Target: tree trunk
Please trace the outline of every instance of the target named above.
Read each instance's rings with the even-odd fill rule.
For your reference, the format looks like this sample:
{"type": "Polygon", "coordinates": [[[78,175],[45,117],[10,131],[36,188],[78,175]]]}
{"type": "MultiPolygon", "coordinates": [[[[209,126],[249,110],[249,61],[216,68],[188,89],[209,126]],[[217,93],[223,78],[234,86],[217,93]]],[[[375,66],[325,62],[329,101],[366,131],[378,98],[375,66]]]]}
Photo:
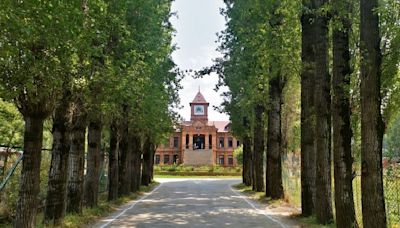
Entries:
{"type": "Polygon", "coordinates": [[[270,96],[269,99],[270,104],[268,114],[267,144],[267,151],[266,160],[267,164],[266,169],[266,196],[275,199],[281,199],[284,195],[282,181],[282,171],[281,158],[282,150],[281,143],[282,139],[281,130],[281,111],[282,95],[283,89],[280,75],[270,79],[269,85],[269,92],[270,96]]]}
{"type": "Polygon", "coordinates": [[[136,180],[140,191],[141,182],[142,172],[142,156],[143,152],[142,151],[142,147],[140,147],[140,152],[136,158],[136,161],[138,169],[136,173],[136,180]]]}
{"type": "Polygon", "coordinates": [[[71,117],[71,105],[70,94],[67,92],[63,97],[59,105],[55,111],[55,116],[53,122],[53,127],[52,131],[53,137],[53,145],[47,192],[44,214],[44,222],[47,224],[59,225],[65,214],[67,198],[67,188],[69,160],[71,137],[70,133],[71,117]]]}
{"type": "Polygon", "coordinates": [[[255,168],[255,177],[254,182],[255,180],[255,188],[254,190],[258,192],[263,192],[264,190],[264,166],[263,168],[264,160],[263,158],[264,156],[265,147],[264,142],[264,122],[263,120],[264,106],[260,104],[258,104],[255,109],[255,116],[254,139],[254,157],[253,164],[255,168]]]}
{"type": "Polygon", "coordinates": [[[153,142],[151,145],[151,149],[150,164],[150,183],[152,183],[154,179],[154,159],[156,148],[156,146],[153,142]]]}
{"type": "Polygon", "coordinates": [[[339,1],[333,1],[334,12],[338,17],[342,26],[340,29],[334,26],[333,35],[333,77],[332,81],[333,85],[332,116],[333,138],[334,170],[334,177],[336,220],[337,227],[357,227],[353,197],[352,176],[352,165],[353,161],[352,156],[351,145],[352,133],[350,121],[350,79],[351,74],[349,44],[349,33],[351,29],[350,14],[350,2],[347,0],[339,1]]]}
{"type": "MultiPolygon", "coordinates": [[[[102,156],[101,155],[101,142],[102,124],[100,116],[96,116],[90,121],[88,129],[88,144],[87,163],[85,180],[84,189],[84,199],[85,205],[89,207],[93,207],[97,206],[98,201],[99,183],[100,174],[102,161],[101,160],[102,156]]],[[[98,115],[97,113],[93,115],[98,115]]]]}
{"type": "Polygon", "coordinates": [[[110,201],[114,200],[118,198],[118,185],[119,181],[118,176],[118,128],[117,124],[115,120],[113,120],[110,127],[110,143],[109,160],[108,181],[109,181],[108,186],[108,201],[110,201]]]}
{"type": "Polygon", "coordinates": [[[301,199],[302,215],[307,217],[315,213],[315,185],[316,173],[315,162],[316,154],[314,141],[315,133],[315,109],[314,105],[315,61],[314,34],[314,14],[309,12],[313,9],[313,7],[308,0],[303,0],[303,4],[304,10],[301,18],[302,30],[302,61],[301,84],[301,199]]]}
{"type": "MultiPolygon", "coordinates": [[[[316,116],[315,145],[317,153],[316,160],[316,170],[318,177],[316,180],[316,201],[315,208],[317,221],[322,224],[327,224],[333,222],[332,202],[331,193],[331,112],[330,81],[328,59],[328,17],[319,12],[315,19],[315,56],[316,62],[315,75],[315,104],[316,116]]],[[[319,10],[327,4],[328,0],[314,0],[316,5],[316,9],[319,10]]]]}
{"type": "Polygon", "coordinates": [[[36,226],[36,222],[37,208],[39,203],[38,198],[40,190],[40,175],[41,155],[43,136],[43,128],[44,118],[40,116],[31,116],[26,114],[24,117],[25,122],[24,143],[24,149],[21,174],[20,181],[19,196],[16,211],[16,215],[14,227],[17,228],[32,228],[36,226]]]}
{"type": "Polygon", "coordinates": [[[147,186],[151,183],[152,179],[151,169],[152,167],[152,163],[151,165],[152,160],[151,157],[154,156],[153,153],[152,144],[149,138],[147,137],[146,137],[144,145],[143,157],[143,161],[142,174],[141,184],[147,186]]]}
{"type": "Polygon", "coordinates": [[[119,179],[119,187],[118,192],[120,196],[126,195],[129,194],[130,188],[130,181],[131,181],[129,177],[130,170],[127,168],[131,167],[129,165],[129,139],[128,122],[126,118],[125,117],[124,123],[121,124],[121,131],[120,129],[121,135],[121,139],[119,145],[119,179]]]}
{"type": "Polygon", "coordinates": [[[141,152],[140,148],[141,146],[140,135],[137,133],[132,133],[130,143],[131,157],[131,186],[130,188],[131,192],[137,192],[139,189],[140,185],[140,181],[138,181],[137,174],[140,170],[140,164],[138,158],[139,157],[140,157],[141,152]]]}
{"type": "Polygon", "coordinates": [[[251,153],[252,155],[251,148],[251,139],[249,136],[245,136],[243,140],[243,183],[247,186],[251,186],[252,184],[252,166],[251,153]]]}
{"type": "Polygon", "coordinates": [[[381,69],[381,58],[379,27],[379,18],[375,10],[378,6],[378,0],[360,0],[361,19],[360,27],[361,66],[361,86],[360,90],[361,96],[361,144],[362,174],[361,178],[363,223],[364,227],[386,227],[386,221],[385,204],[383,190],[382,163],[382,144],[384,129],[384,125],[381,114],[381,100],[380,91],[381,69]]]}
{"type": "Polygon", "coordinates": [[[87,116],[85,111],[81,99],[76,104],[76,110],[74,110],[72,121],[71,139],[71,143],[69,163],[69,173],[67,191],[67,196],[68,200],[67,207],[67,212],[72,213],[82,213],[83,197],[84,166],[85,160],[84,161],[85,149],[85,138],[87,122],[87,116]]]}

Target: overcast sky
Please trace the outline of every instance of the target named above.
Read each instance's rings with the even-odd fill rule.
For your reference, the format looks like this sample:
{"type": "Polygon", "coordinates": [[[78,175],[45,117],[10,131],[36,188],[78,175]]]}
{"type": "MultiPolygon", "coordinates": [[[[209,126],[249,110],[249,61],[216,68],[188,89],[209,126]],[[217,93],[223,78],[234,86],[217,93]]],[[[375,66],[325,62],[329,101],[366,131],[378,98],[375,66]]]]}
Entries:
{"type": "MultiPolygon", "coordinates": [[[[212,60],[220,55],[216,50],[218,45],[216,42],[217,38],[216,33],[225,29],[225,19],[219,12],[224,5],[223,0],[175,0],[171,9],[179,15],[170,19],[176,31],[176,35],[172,41],[180,48],[172,54],[175,62],[181,70],[198,70],[204,67],[212,65],[212,60]]],[[[178,111],[184,119],[190,120],[190,108],[189,104],[193,99],[197,93],[200,85],[201,91],[205,98],[210,103],[209,114],[209,120],[213,121],[222,120],[230,120],[226,114],[222,114],[214,110],[212,106],[219,106],[223,100],[219,93],[213,90],[218,80],[217,75],[206,76],[202,79],[194,79],[190,77],[185,78],[182,82],[183,88],[180,92],[181,104],[185,107],[178,111]]]]}

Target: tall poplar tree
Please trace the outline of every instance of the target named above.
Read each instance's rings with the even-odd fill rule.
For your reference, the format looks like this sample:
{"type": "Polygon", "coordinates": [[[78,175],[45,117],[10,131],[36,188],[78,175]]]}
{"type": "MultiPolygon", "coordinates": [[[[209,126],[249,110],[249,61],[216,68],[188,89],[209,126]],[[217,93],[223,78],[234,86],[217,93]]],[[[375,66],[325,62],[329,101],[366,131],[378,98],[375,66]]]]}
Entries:
{"type": "Polygon", "coordinates": [[[334,167],[334,185],[336,217],[336,223],[338,227],[357,227],[355,212],[353,194],[353,160],[351,148],[352,132],[350,121],[350,79],[352,71],[350,64],[351,59],[350,52],[351,12],[352,5],[350,0],[336,0],[332,1],[333,13],[333,52],[332,103],[332,119],[333,141],[334,167]]]}
{"type": "Polygon", "coordinates": [[[364,227],[386,227],[386,221],[385,204],[383,191],[382,148],[382,143],[385,126],[382,119],[381,110],[381,65],[382,59],[380,46],[379,17],[376,11],[378,4],[378,0],[360,0],[360,7],[361,16],[360,25],[360,41],[361,63],[361,85],[360,89],[361,101],[361,171],[362,203],[363,221],[364,227]]]}

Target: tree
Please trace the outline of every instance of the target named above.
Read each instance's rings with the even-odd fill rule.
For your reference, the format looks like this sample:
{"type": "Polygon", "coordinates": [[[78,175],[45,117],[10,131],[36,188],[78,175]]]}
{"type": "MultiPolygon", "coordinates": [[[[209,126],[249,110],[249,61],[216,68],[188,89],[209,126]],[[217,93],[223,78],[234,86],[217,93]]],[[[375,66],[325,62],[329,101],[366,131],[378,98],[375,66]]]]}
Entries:
{"type": "Polygon", "coordinates": [[[285,83],[281,68],[282,63],[281,62],[282,46],[282,41],[278,35],[283,24],[284,15],[279,12],[281,1],[273,1],[269,7],[269,28],[270,32],[268,38],[276,45],[271,45],[269,49],[276,50],[271,53],[270,59],[269,98],[268,120],[267,137],[266,169],[266,196],[275,199],[280,199],[284,197],[284,194],[282,182],[282,164],[281,157],[283,152],[282,147],[282,126],[281,121],[282,113],[283,91],[285,83]]]}
{"type": "Polygon", "coordinates": [[[313,0],[316,8],[315,27],[315,92],[314,97],[316,117],[315,128],[315,147],[317,152],[316,159],[316,171],[318,174],[318,178],[316,178],[316,196],[315,201],[319,203],[315,203],[317,219],[319,223],[326,224],[333,221],[333,216],[331,198],[331,115],[331,110],[330,106],[331,102],[330,89],[330,80],[328,60],[328,22],[329,18],[323,8],[327,6],[328,1],[322,0],[313,0]]]}
{"type": "Polygon", "coordinates": [[[332,4],[334,16],[333,37],[333,72],[332,85],[333,83],[332,115],[333,144],[334,164],[334,176],[336,223],[338,227],[357,227],[357,222],[355,216],[352,181],[353,179],[353,173],[352,169],[353,161],[351,147],[352,133],[350,121],[350,81],[351,71],[350,60],[351,60],[349,47],[350,43],[349,39],[351,30],[350,11],[351,1],[333,1],[332,4]]]}
{"type": "Polygon", "coordinates": [[[14,101],[24,118],[25,123],[24,144],[24,157],[22,167],[19,196],[15,223],[15,227],[34,227],[38,200],[40,178],[39,173],[41,162],[41,156],[43,133],[43,121],[52,114],[56,103],[61,94],[61,89],[63,82],[63,75],[67,74],[69,69],[64,69],[64,63],[67,63],[71,53],[68,45],[74,38],[72,18],[76,18],[75,1],[67,4],[59,2],[52,4],[39,4],[32,2],[1,1],[0,5],[1,11],[0,21],[1,27],[0,41],[2,50],[0,56],[1,88],[1,96],[7,100],[14,101]]]}
{"type": "Polygon", "coordinates": [[[69,161],[68,178],[67,193],[67,212],[72,213],[82,213],[83,201],[83,194],[84,172],[84,164],[85,140],[87,121],[87,115],[85,106],[82,100],[81,94],[79,92],[77,97],[75,98],[74,105],[72,120],[71,135],[70,154],[69,161]]]}
{"type": "Polygon", "coordinates": [[[302,30],[302,55],[301,90],[301,183],[302,193],[301,194],[302,216],[311,216],[315,211],[315,191],[316,170],[315,166],[316,162],[316,154],[314,142],[315,132],[315,106],[314,102],[315,66],[315,51],[313,39],[315,31],[315,26],[313,22],[315,18],[313,11],[315,6],[310,0],[303,0],[303,10],[301,18],[302,30]]]}
{"type": "Polygon", "coordinates": [[[378,6],[378,0],[373,0],[369,1],[361,0],[360,5],[361,18],[360,25],[360,38],[361,66],[361,84],[360,88],[361,100],[361,157],[362,161],[361,174],[363,223],[365,227],[386,227],[386,221],[385,204],[383,190],[382,163],[382,144],[384,129],[385,127],[382,119],[381,110],[381,63],[382,59],[380,45],[379,22],[379,17],[375,11],[378,6]]]}
{"type": "Polygon", "coordinates": [[[53,145],[49,175],[48,186],[44,216],[45,223],[53,222],[54,226],[60,223],[60,219],[64,217],[66,205],[66,193],[68,173],[69,159],[71,135],[70,133],[71,123],[71,89],[65,89],[60,103],[56,109],[53,122],[53,127],[52,131],[53,137],[53,145]]]}

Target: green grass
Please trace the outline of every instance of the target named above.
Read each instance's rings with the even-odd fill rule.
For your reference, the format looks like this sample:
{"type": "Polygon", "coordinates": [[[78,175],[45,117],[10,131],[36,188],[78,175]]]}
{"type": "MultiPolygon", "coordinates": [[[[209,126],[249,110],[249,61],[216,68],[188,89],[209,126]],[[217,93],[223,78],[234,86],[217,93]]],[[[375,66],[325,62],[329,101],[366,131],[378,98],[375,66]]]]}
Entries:
{"type": "MultiPolygon", "coordinates": [[[[82,214],[67,214],[63,220],[60,226],[44,225],[43,222],[43,213],[38,213],[36,220],[36,228],[52,227],[75,228],[85,227],[97,221],[101,218],[107,216],[113,212],[118,209],[118,207],[142,196],[145,192],[149,192],[159,184],[155,182],[148,186],[141,186],[139,193],[131,193],[131,194],[117,199],[111,202],[107,202],[106,198],[106,194],[101,194],[99,201],[98,206],[93,208],[84,208],[82,214]]],[[[11,228],[13,224],[0,224],[0,227],[11,228]]]]}

